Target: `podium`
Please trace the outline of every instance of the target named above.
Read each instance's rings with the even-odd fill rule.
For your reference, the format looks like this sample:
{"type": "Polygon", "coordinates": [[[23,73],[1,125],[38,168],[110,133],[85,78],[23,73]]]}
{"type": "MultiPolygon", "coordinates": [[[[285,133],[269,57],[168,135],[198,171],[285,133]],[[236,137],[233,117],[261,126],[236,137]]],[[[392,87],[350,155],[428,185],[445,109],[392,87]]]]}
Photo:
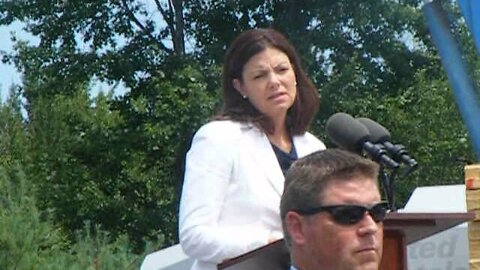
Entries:
{"type": "MultiPolygon", "coordinates": [[[[407,245],[455,226],[467,221],[473,220],[475,216],[474,212],[458,213],[409,213],[393,212],[387,214],[384,224],[383,257],[379,269],[398,270],[407,270],[407,245]]],[[[281,270],[288,270],[290,263],[289,253],[282,239],[217,265],[219,270],[245,270],[258,269],[281,270]]]]}

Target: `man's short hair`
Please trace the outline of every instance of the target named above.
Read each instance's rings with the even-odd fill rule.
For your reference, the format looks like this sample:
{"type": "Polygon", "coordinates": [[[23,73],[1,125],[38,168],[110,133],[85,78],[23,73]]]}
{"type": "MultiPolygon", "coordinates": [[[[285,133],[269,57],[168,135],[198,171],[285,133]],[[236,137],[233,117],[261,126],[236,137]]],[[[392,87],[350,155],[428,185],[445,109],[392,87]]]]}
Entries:
{"type": "Polygon", "coordinates": [[[306,209],[317,206],[322,204],[324,196],[323,192],[330,183],[341,181],[350,181],[358,176],[370,178],[377,182],[379,168],[378,164],[359,155],[338,149],[328,149],[312,153],[294,162],[286,174],[284,186],[284,192],[281,199],[280,208],[280,212],[285,240],[288,246],[290,245],[290,237],[286,228],[285,219],[287,213],[292,210],[299,209],[306,209]]]}

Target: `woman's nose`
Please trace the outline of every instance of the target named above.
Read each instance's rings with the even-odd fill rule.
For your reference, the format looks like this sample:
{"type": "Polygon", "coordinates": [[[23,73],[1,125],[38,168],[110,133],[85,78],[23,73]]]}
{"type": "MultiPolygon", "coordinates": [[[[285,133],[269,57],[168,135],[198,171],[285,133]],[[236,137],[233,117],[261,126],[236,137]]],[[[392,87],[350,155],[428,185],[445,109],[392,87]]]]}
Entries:
{"type": "Polygon", "coordinates": [[[279,85],[280,85],[280,81],[279,76],[278,74],[275,74],[275,72],[271,72],[269,78],[269,83],[270,87],[275,88],[279,85]]]}

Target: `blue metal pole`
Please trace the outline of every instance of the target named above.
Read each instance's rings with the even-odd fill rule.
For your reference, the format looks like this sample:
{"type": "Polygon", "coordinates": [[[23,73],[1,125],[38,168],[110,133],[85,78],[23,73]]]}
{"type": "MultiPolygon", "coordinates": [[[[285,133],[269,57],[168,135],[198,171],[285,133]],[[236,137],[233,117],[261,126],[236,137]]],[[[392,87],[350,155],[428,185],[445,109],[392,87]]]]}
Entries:
{"type": "Polygon", "coordinates": [[[478,51],[480,54],[480,1],[476,0],[457,0],[468,27],[470,29],[471,35],[476,45],[478,51]]]}
{"type": "Polygon", "coordinates": [[[463,120],[466,125],[471,140],[478,160],[480,160],[480,108],[478,102],[478,98],[475,94],[475,88],[462,60],[462,56],[450,31],[448,20],[439,2],[437,1],[425,1],[423,9],[431,34],[433,40],[439,52],[442,63],[447,74],[448,79],[453,90],[456,101],[463,120]]]}

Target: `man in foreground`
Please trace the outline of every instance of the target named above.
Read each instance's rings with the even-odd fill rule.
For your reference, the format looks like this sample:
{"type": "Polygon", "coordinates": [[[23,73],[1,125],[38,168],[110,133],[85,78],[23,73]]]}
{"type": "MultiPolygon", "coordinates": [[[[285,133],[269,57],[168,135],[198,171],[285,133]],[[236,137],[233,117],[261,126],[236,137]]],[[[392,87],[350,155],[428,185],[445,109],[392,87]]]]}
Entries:
{"type": "Polygon", "coordinates": [[[284,192],[281,199],[280,211],[284,233],[285,241],[290,250],[292,270],[320,270],[324,269],[351,270],[379,270],[382,255],[383,237],[383,222],[387,209],[387,203],[382,202],[377,180],[378,172],[378,165],[374,162],[352,153],[336,149],[328,149],[323,151],[316,152],[296,161],[289,170],[286,176],[284,192]]]}

